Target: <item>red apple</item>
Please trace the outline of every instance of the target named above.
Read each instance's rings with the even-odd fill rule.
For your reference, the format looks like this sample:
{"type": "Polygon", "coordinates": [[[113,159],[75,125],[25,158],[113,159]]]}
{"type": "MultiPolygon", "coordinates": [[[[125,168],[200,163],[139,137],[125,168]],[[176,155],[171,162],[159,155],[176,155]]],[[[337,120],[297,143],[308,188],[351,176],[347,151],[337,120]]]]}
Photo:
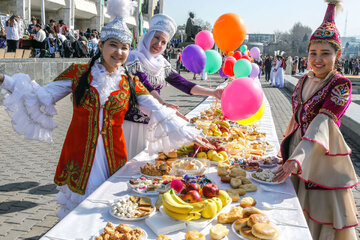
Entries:
{"type": "Polygon", "coordinates": [[[187,192],[182,198],[182,200],[189,203],[199,202],[203,201],[202,200],[201,196],[199,192],[194,190],[191,190],[187,192]]]}
{"type": "Polygon", "coordinates": [[[218,152],[223,151],[227,152],[226,148],[224,147],[220,147],[215,150],[218,152]]]}
{"type": "Polygon", "coordinates": [[[194,183],[191,183],[186,186],[186,191],[188,192],[192,190],[198,191],[199,193],[199,188],[198,184],[194,183]]]}
{"type": "Polygon", "coordinates": [[[222,126],[219,128],[221,132],[226,132],[230,133],[230,130],[226,127],[222,126]]]}
{"type": "Polygon", "coordinates": [[[202,191],[203,195],[207,198],[217,197],[219,194],[219,189],[217,185],[215,184],[206,184],[202,189],[202,191]]]}

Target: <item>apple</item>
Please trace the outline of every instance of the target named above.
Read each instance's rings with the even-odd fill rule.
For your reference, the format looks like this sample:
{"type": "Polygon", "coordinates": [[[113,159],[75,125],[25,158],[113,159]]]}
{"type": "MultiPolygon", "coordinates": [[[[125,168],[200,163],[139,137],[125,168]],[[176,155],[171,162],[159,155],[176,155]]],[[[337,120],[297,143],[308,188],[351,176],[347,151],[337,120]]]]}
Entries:
{"type": "Polygon", "coordinates": [[[207,159],[207,154],[204,152],[199,152],[198,154],[197,152],[196,158],[207,159]]]}
{"type": "Polygon", "coordinates": [[[215,161],[220,162],[225,160],[224,156],[223,155],[218,153],[214,153],[212,156],[212,161],[215,161]]]}
{"type": "Polygon", "coordinates": [[[212,155],[217,152],[214,150],[209,150],[207,153],[207,158],[211,160],[212,159],[212,155]]]}
{"type": "Polygon", "coordinates": [[[227,152],[226,148],[224,147],[219,147],[215,150],[218,152],[223,151],[227,152]]]}
{"type": "Polygon", "coordinates": [[[219,127],[221,128],[219,128],[221,132],[225,132],[230,133],[230,131],[227,127],[221,126],[219,127]]]}
{"type": "Polygon", "coordinates": [[[225,158],[224,159],[225,161],[228,157],[228,155],[226,151],[221,151],[217,153],[221,155],[225,158]]]}
{"type": "Polygon", "coordinates": [[[191,190],[187,192],[182,198],[182,200],[188,203],[201,202],[202,200],[201,196],[199,192],[195,190],[191,190]]]}
{"type": "Polygon", "coordinates": [[[219,189],[217,185],[215,184],[206,184],[202,189],[202,191],[203,195],[207,198],[217,197],[219,194],[219,189]]]}
{"type": "Polygon", "coordinates": [[[186,186],[186,191],[188,192],[192,190],[198,191],[199,193],[199,185],[195,183],[191,183],[186,186]]]}

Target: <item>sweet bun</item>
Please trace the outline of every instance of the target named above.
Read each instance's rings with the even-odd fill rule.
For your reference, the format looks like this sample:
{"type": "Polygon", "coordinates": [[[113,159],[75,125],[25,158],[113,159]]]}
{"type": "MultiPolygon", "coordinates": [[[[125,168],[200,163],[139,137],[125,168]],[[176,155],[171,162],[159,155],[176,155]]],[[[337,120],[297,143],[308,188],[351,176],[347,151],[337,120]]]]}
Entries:
{"type": "Polygon", "coordinates": [[[168,152],[170,153],[166,154],[168,158],[177,158],[178,154],[177,156],[177,151],[172,151],[174,152],[168,152]]]}
{"type": "Polygon", "coordinates": [[[221,224],[216,224],[215,226],[211,227],[210,232],[210,237],[214,240],[220,240],[224,238],[224,237],[228,235],[229,231],[229,229],[225,226],[221,224]]]}
{"type": "Polygon", "coordinates": [[[257,186],[253,184],[244,184],[240,186],[240,188],[245,190],[247,192],[252,192],[257,191],[257,186]]]}
{"type": "Polygon", "coordinates": [[[270,224],[268,223],[257,223],[252,227],[252,231],[251,229],[253,235],[261,239],[270,240],[277,239],[277,238],[279,234],[276,228],[270,224]]]}
{"type": "Polygon", "coordinates": [[[231,177],[246,177],[246,171],[239,167],[234,167],[236,168],[231,169],[230,176],[231,177]]]}
{"type": "Polygon", "coordinates": [[[236,220],[234,226],[234,228],[238,231],[240,231],[240,229],[247,226],[247,224],[248,218],[243,218],[236,220]]]}
{"type": "Polygon", "coordinates": [[[264,214],[252,214],[249,218],[248,223],[247,223],[249,227],[253,227],[255,224],[260,223],[270,223],[270,219],[264,214]]]}
{"type": "Polygon", "coordinates": [[[260,210],[254,207],[247,207],[249,208],[244,208],[243,211],[243,217],[245,218],[249,217],[253,214],[262,214],[264,213],[260,210]]]}
{"type": "Polygon", "coordinates": [[[188,231],[185,236],[185,240],[205,240],[205,238],[204,234],[201,233],[196,230],[191,230],[193,231],[188,231]]]}
{"type": "Polygon", "coordinates": [[[240,205],[241,207],[245,208],[250,207],[256,205],[256,203],[255,199],[254,199],[251,197],[246,197],[242,199],[241,198],[240,205]]]}
{"type": "Polygon", "coordinates": [[[261,239],[257,237],[252,234],[252,228],[248,227],[244,227],[240,229],[240,234],[244,237],[249,240],[261,240],[261,239]]]}

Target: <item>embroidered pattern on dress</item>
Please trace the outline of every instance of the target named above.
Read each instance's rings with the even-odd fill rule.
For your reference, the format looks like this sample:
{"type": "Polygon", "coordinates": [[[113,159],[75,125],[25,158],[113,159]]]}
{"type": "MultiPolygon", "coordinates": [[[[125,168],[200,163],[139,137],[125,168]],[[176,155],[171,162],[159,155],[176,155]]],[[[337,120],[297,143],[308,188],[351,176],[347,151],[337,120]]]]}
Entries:
{"type": "Polygon", "coordinates": [[[344,106],[347,101],[348,101],[349,97],[349,87],[348,83],[344,83],[333,88],[331,92],[331,101],[333,101],[336,105],[340,106],[344,106]]]}
{"type": "Polygon", "coordinates": [[[320,109],[319,113],[323,113],[327,115],[332,118],[334,122],[337,122],[338,120],[337,116],[333,113],[327,109],[323,109],[325,108],[321,109],[320,109]]]}

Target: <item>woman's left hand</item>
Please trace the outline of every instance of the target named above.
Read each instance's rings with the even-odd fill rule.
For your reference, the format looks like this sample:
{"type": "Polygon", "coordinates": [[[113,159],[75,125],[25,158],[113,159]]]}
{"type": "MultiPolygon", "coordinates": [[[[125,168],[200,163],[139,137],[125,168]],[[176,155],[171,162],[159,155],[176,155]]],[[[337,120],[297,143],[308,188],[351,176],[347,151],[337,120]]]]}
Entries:
{"type": "Polygon", "coordinates": [[[194,141],[195,143],[201,147],[203,147],[207,149],[214,149],[212,150],[216,149],[215,146],[210,143],[207,139],[200,136],[198,136],[194,141]]]}
{"type": "Polygon", "coordinates": [[[277,174],[276,175],[273,180],[273,182],[282,182],[289,176],[293,173],[297,173],[299,167],[297,162],[293,160],[288,160],[290,161],[286,161],[275,174],[277,174]]]}
{"type": "Polygon", "coordinates": [[[214,95],[213,96],[220,100],[221,100],[222,94],[224,90],[224,88],[219,89],[221,88],[217,89],[214,90],[214,95]]]}

